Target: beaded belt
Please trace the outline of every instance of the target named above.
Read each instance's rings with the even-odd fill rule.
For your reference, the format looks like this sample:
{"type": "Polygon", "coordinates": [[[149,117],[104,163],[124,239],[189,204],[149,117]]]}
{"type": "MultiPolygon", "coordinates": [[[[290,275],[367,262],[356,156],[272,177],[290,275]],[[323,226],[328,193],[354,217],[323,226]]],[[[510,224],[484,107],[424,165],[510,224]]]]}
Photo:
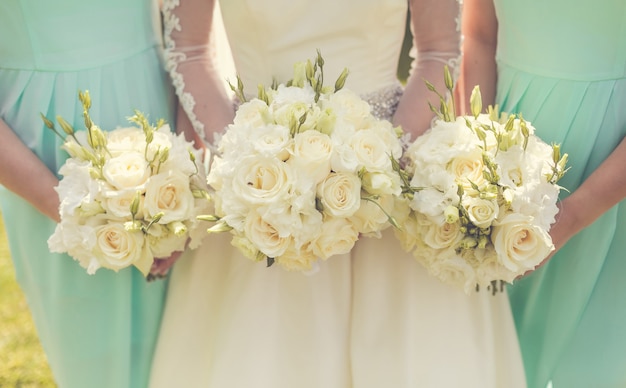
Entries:
{"type": "Polygon", "coordinates": [[[392,118],[398,106],[401,97],[403,93],[403,88],[399,83],[382,88],[376,91],[365,94],[361,96],[371,107],[371,114],[378,118],[391,121],[392,118]]]}

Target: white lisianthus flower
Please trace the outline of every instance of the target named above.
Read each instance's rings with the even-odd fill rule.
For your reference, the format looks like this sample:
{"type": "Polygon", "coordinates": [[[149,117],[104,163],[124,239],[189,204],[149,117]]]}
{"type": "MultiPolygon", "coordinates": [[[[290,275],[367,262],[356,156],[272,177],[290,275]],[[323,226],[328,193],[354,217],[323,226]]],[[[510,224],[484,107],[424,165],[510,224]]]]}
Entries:
{"type": "Polygon", "coordinates": [[[83,161],[72,159],[68,159],[58,172],[64,177],[55,189],[61,202],[59,210],[61,216],[72,216],[77,209],[84,205],[95,201],[99,196],[99,191],[101,186],[100,182],[91,178],[90,171],[92,167],[90,162],[83,161]]]}
{"type": "Polygon", "coordinates": [[[344,125],[351,125],[358,128],[363,126],[363,124],[370,115],[370,111],[371,109],[368,103],[362,99],[355,93],[347,89],[342,89],[337,92],[330,95],[324,106],[332,109],[337,114],[337,120],[341,122],[344,125]]]}
{"type": "Polygon", "coordinates": [[[151,218],[160,213],[164,213],[158,223],[165,224],[175,221],[188,219],[191,216],[195,200],[189,186],[189,177],[177,171],[170,171],[152,176],[146,185],[146,191],[143,205],[145,214],[151,218]]]}
{"type": "Polygon", "coordinates": [[[306,84],[303,87],[287,86],[280,84],[277,89],[276,92],[272,97],[272,101],[270,105],[271,110],[275,112],[284,106],[297,105],[301,104],[310,105],[314,103],[315,93],[310,85],[306,84]]]}
{"type": "Polygon", "coordinates": [[[533,269],[547,257],[554,248],[550,237],[547,231],[533,224],[531,218],[517,213],[512,213],[507,215],[497,222],[493,229],[492,236],[492,240],[495,250],[500,253],[499,260],[501,264],[509,270],[515,273],[522,274],[526,271],[533,269]]]}
{"type": "Polygon", "coordinates": [[[357,175],[345,173],[330,173],[327,178],[318,185],[317,190],[317,196],[320,200],[323,206],[323,212],[336,217],[349,217],[356,213],[361,203],[361,182],[357,175]]]}
{"type": "Polygon", "coordinates": [[[172,134],[169,126],[164,126],[153,132],[153,138],[148,147],[146,151],[146,159],[152,161],[164,152],[169,152],[173,146],[172,141],[172,134]]]}
{"type": "Polygon", "coordinates": [[[323,223],[321,233],[317,239],[312,242],[312,250],[317,257],[325,260],[334,255],[349,253],[352,248],[358,239],[359,234],[351,222],[344,218],[329,218],[323,223]]]}
{"type": "Polygon", "coordinates": [[[103,174],[107,182],[117,189],[121,190],[134,189],[138,188],[145,184],[150,175],[150,170],[144,155],[138,152],[126,152],[110,159],[105,162],[103,168],[103,174]]]}

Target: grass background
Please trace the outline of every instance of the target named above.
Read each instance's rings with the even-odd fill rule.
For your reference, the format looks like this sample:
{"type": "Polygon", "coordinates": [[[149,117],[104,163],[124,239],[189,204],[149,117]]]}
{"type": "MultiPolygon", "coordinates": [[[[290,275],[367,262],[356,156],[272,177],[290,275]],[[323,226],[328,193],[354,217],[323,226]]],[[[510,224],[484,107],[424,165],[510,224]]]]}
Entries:
{"type": "Polygon", "coordinates": [[[0,387],[41,388],[56,387],[51,372],[37,336],[24,296],[16,282],[7,243],[4,225],[0,216],[0,387]]]}

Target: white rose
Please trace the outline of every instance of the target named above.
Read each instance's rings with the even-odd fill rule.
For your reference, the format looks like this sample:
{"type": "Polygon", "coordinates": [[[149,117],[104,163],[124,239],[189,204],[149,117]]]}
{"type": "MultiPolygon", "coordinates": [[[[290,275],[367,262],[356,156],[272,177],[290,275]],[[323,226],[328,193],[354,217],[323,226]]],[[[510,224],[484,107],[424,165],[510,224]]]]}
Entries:
{"type": "Polygon", "coordinates": [[[340,143],[334,140],[333,152],[331,156],[331,169],[336,172],[341,172],[356,173],[359,166],[359,162],[356,156],[356,152],[347,144],[340,143]]]}
{"type": "Polygon", "coordinates": [[[290,237],[281,237],[276,229],[270,224],[261,218],[260,215],[255,212],[250,212],[245,220],[244,228],[245,236],[265,255],[270,258],[275,258],[283,254],[288,248],[292,241],[290,237]]]}
{"type": "Polygon", "coordinates": [[[370,194],[377,195],[384,195],[389,194],[400,195],[402,190],[401,186],[402,182],[397,174],[391,172],[381,173],[371,172],[366,172],[362,178],[363,189],[370,194]]]}
{"type": "Polygon", "coordinates": [[[237,126],[245,126],[253,128],[258,128],[270,123],[272,120],[269,108],[264,101],[257,99],[253,99],[240,105],[237,110],[233,123],[237,126]]]}
{"type": "Polygon", "coordinates": [[[303,102],[293,102],[274,108],[273,115],[275,122],[280,125],[290,128],[297,129],[298,132],[304,132],[315,128],[318,119],[321,113],[319,107],[303,102]]]}
{"type": "Polygon", "coordinates": [[[101,266],[116,271],[134,264],[145,276],[149,272],[153,259],[146,245],[143,233],[139,231],[135,232],[127,231],[122,223],[112,222],[95,228],[96,244],[94,248],[94,252],[101,266]]]}
{"type": "Polygon", "coordinates": [[[429,246],[435,249],[442,249],[455,248],[459,242],[463,239],[464,235],[461,231],[461,225],[459,221],[452,223],[446,223],[448,222],[439,223],[433,222],[430,227],[424,230],[423,238],[425,243],[429,246]]]}
{"type": "Polygon", "coordinates": [[[499,207],[496,199],[492,200],[466,196],[462,199],[462,204],[469,216],[470,220],[476,227],[483,228],[489,227],[498,216],[499,212],[499,207]]]}
{"type": "Polygon", "coordinates": [[[327,177],[330,172],[330,160],[333,150],[333,146],[329,136],[314,130],[296,134],[294,138],[294,145],[291,158],[289,159],[288,163],[298,170],[300,175],[309,178],[313,184],[317,184],[327,177]]]}
{"type": "Polygon", "coordinates": [[[279,125],[270,124],[257,127],[251,134],[249,141],[251,141],[255,150],[260,154],[267,157],[275,157],[283,162],[289,159],[290,151],[293,146],[293,140],[289,132],[289,128],[279,125]]]}
{"type": "Polygon", "coordinates": [[[317,196],[320,200],[323,206],[324,213],[337,217],[351,217],[358,209],[361,202],[361,182],[357,175],[347,173],[330,173],[327,178],[318,185],[317,190],[317,196]]]}
{"type": "Polygon", "coordinates": [[[543,229],[537,226],[532,223],[532,218],[518,213],[512,213],[507,215],[497,222],[492,230],[491,239],[498,256],[500,263],[510,271],[520,274],[532,269],[546,258],[554,248],[549,234],[543,229]]]}
{"type": "Polygon", "coordinates": [[[355,152],[356,157],[360,165],[369,171],[378,172],[391,171],[391,162],[390,158],[391,152],[390,146],[374,131],[370,130],[362,130],[356,132],[350,139],[349,143],[351,147],[355,152]]]}
{"type": "Polygon", "coordinates": [[[118,128],[107,133],[107,148],[110,154],[114,157],[127,152],[140,152],[144,150],[146,145],[146,140],[142,129],[135,127],[126,127],[124,128],[118,128]]]}
{"type": "Polygon", "coordinates": [[[144,201],[144,211],[149,217],[153,217],[159,213],[165,213],[158,223],[165,224],[175,221],[184,221],[191,217],[194,206],[194,198],[189,185],[189,177],[177,171],[170,171],[167,173],[163,173],[152,176],[146,185],[146,189],[144,201]]]}
{"type": "Polygon", "coordinates": [[[121,190],[130,189],[135,189],[146,183],[150,175],[150,170],[147,162],[143,154],[136,152],[127,152],[112,158],[106,161],[103,167],[103,174],[108,183],[117,189],[121,190]]]}
{"type": "Polygon", "coordinates": [[[369,236],[381,237],[379,232],[391,225],[388,222],[388,214],[390,215],[394,212],[395,202],[395,197],[391,195],[384,195],[375,200],[376,203],[368,201],[362,202],[358,210],[350,219],[359,233],[369,236]]]}
{"type": "Polygon", "coordinates": [[[323,223],[320,236],[312,243],[312,249],[315,255],[320,258],[325,259],[335,255],[349,253],[358,239],[359,235],[358,232],[348,220],[341,218],[329,218],[323,223]]]}
{"type": "Polygon", "coordinates": [[[173,252],[180,251],[184,251],[187,239],[187,234],[178,237],[167,225],[153,224],[149,228],[145,237],[153,256],[159,258],[168,258],[173,252]]]}
{"type": "Polygon", "coordinates": [[[290,194],[295,181],[296,175],[291,166],[276,159],[254,155],[242,158],[238,163],[233,172],[232,183],[232,187],[234,195],[245,203],[255,205],[265,205],[271,202],[277,202],[286,200],[290,194]]]}
{"type": "Polygon", "coordinates": [[[471,183],[481,186],[485,180],[483,173],[485,169],[482,156],[483,152],[478,147],[469,152],[457,154],[450,162],[447,169],[455,177],[457,182],[465,187],[471,187],[471,183]]]}
{"type": "Polygon", "coordinates": [[[317,259],[315,255],[309,248],[309,246],[298,248],[296,248],[294,244],[291,244],[284,254],[276,258],[275,262],[283,268],[290,271],[309,271],[313,269],[313,266],[317,259]]]}
{"type": "MultiPolygon", "coordinates": [[[[131,218],[131,206],[137,195],[137,190],[123,190],[121,191],[108,191],[104,193],[104,198],[102,205],[107,212],[116,217],[125,218],[131,218]]],[[[143,206],[144,198],[142,194],[139,197],[140,204],[138,208],[138,211],[135,217],[137,219],[143,219],[143,206]]]]}
{"type": "Polygon", "coordinates": [[[458,286],[462,288],[468,294],[475,290],[476,278],[474,270],[465,260],[453,254],[453,251],[448,251],[449,255],[445,255],[433,261],[429,270],[430,274],[440,279],[445,283],[458,286]]]}

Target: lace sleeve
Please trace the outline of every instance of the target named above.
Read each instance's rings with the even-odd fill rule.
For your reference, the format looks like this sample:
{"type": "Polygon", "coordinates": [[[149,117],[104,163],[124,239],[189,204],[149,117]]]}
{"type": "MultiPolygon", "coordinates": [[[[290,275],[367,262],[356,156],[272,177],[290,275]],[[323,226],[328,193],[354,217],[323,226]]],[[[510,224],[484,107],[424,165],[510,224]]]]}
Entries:
{"type": "Polygon", "coordinates": [[[213,18],[216,5],[214,1],[200,0],[163,0],[161,8],[163,19],[164,61],[180,103],[194,130],[202,139],[207,140],[209,133],[221,130],[221,126],[226,125],[232,109],[221,77],[213,33],[213,18]]]}
{"type": "MultiPolygon", "coordinates": [[[[408,55],[412,58],[411,73],[418,67],[427,61],[435,61],[448,66],[455,80],[459,78],[462,55],[461,49],[462,45],[461,24],[462,6],[463,0],[450,0],[448,1],[442,1],[436,6],[442,8],[441,12],[437,12],[437,14],[442,13],[448,15],[447,18],[454,17],[454,24],[450,23],[445,23],[445,27],[442,26],[442,30],[447,28],[446,34],[450,38],[443,40],[447,49],[443,51],[439,51],[431,46],[424,47],[418,51],[419,41],[426,42],[431,42],[431,35],[427,29],[415,33],[415,22],[411,23],[411,31],[414,37],[413,45],[408,55]],[[450,26],[455,25],[454,31],[450,26]]],[[[419,8],[413,12],[421,12],[419,8]]]]}
{"type": "Polygon", "coordinates": [[[393,119],[394,123],[402,126],[405,131],[413,137],[418,136],[428,129],[434,116],[427,102],[433,100],[433,93],[426,88],[424,80],[428,80],[439,92],[445,92],[443,65],[448,65],[454,74],[458,74],[460,70],[460,17],[461,3],[457,0],[410,0],[411,26],[411,31],[413,35],[413,47],[409,53],[413,59],[406,86],[393,119]]]}

